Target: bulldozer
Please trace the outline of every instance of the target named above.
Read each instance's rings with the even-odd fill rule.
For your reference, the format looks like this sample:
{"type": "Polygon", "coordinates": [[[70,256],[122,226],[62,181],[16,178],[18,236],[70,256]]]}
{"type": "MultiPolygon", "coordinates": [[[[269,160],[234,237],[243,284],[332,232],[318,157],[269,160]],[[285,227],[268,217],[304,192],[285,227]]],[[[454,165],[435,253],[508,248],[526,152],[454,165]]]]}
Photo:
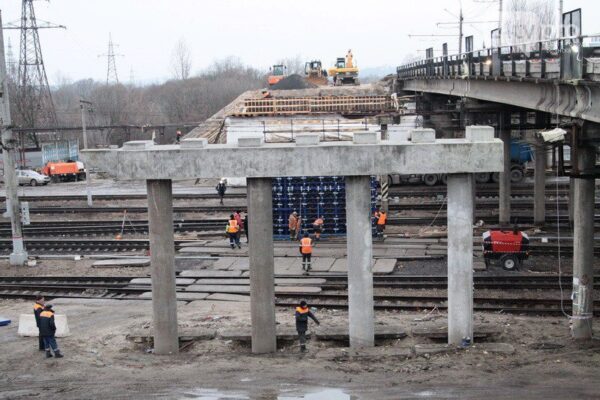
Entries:
{"type": "Polygon", "coordinates": [[[354,64],[353,55],[351,50],[349,50],[345,58],[343,57],[337,58],[336,62],[334,67],[329,69],[328,74],[332,77],[334,86],[351,85],[359,85],[358,75],[359,71],[358,67],[354,64]]]}
{"type": "Polygon", "coordinates": [[[273,65],[270,69],[269,75],[268,78],[268,83],[270,87],[271,87],[278,83],[285,78],[286,78],[287,74],[287,68],[286,66],[282,64],[277,64],[279,65],[273,65]]]}
{"type": "Polygon", "coordinates": [[[326,86],[328,83],[327,75],[327,71],[322,68],[322,64],[320,60],[313,60],[305,63],[305,80],[310,83],[320,86],[326,86]]]}

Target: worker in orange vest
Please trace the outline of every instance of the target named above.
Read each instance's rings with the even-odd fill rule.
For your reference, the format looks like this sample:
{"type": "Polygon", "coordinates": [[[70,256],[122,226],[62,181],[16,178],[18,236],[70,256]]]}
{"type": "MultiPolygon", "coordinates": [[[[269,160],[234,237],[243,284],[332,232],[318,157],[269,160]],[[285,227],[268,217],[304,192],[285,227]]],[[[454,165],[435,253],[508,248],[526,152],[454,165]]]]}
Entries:
{"type": "MultiPolygon", "coordinates": [[[[39,295],[36,298],[36,302],[34,303],[33,310],[37,327],[39,332],[40,329],[40,313],[44,310],[45,304],[45,300],[43,296],[39,295]]],[[[38,337],[39,347],[40,352],[45,350],[45,344],[40,330],[38,337]]]]}
{"type": "Polygon", "coordinates": [[[311,269],[312,244],[312,240],[307,233],[305,234],[301,240],[300,243],[299,249],[302,256],[302,267],[306,275],[311,269]]]}
{"type": "Polygon", "coordinates": [[[301,352],[306,352],[306,332],[308,328],[308,318],[311,318],[317,325],[321,324],[311,311],[307,305],[306,301],[302,300],[299,305],[296,309],[295,315],[296,327],[298,333],[301,352]]]}
{"type": "Polygon", "coordinates": [[[313,223],[313,228],[315,235],[315,240],[319,242],[320,238],[323,228],[324,223],[324,219],[323,216],[319,216],[313,223]]]}
{"type": "Polygon", "coordinates": [[[297,231],[298,219],[298,215],[296,211],[295,211],[290,214],[288,222],[288,226],[290,234],[290,240],[295,241],[293,240],[297,240],[299,231],[297,231]]]}
{"type": "Polygon", "coordinates": [[[377,236],[382,238],[383,240],[384,235],[383,233],[385,229],[387,218],[387,213],[384,211],[380,211],[379,214],[377,221],[377,236]]]}
{"type": "Polygon", "coordinates": [[[238,223],[233,214],[230,215],[230,219],[226,228],[226,232],[229,238],[231,248],[234,249],[236,246],[241,249],[240,239],[238,234],[240,227],[238,223]]]}

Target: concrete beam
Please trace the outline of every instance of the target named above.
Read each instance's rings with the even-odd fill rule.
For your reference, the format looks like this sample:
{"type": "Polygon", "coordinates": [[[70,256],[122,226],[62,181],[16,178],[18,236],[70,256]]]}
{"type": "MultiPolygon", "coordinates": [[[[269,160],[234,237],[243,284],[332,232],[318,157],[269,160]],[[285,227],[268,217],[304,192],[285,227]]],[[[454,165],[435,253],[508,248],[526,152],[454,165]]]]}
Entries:
{"type": "Polygon", "coordinates": [[[248,200],[249,230],[253,239],[249,246],[250,284],[251,317],[252,327],[252,352],[258,354],[276,352],[276,333],[274,279],[274,266],[272,200],[272,190],[271,179],[265,178],[258,179],[250,177],[247,181],[248,200]]]}
{"type": "Polygon", "coordinates": [[[447,212],[448,218],[448,343],[452,345],[459,345],[464,338],[473,338],[473,229],[472,221],[473,209],[473,177],[469,174],[453,174],[448,176],[447,186],[448,196],[448,208],[447,212]]]}
{"type": "Polygon", "coordinates": [[[600,122],[600,85],[579,85],[563,84],[557,85],[552,82],[509,82],[501,80],[449,79],[434,79],[409,79],[402,81],[402,90],[413,93],[415,91],[419,92],[445,94],[451,96],[471,98],[493,102],[577,118],[594,122],[600,122]]]}
{"type": "Polygon", "coordinates": [[[173,227],[172,180],[147,180],[149,232],[151,259],[152,297],[154,337],[154,354],[161,355],[179,353],[178,333],[176,283],[174,260],[175,255],[173,227]]]}
{"type": "Polygon", "coordinates": [[[373,291],[372,252],[371,209],[370,176],[348,176],[346,182],[347,245],[349,316],[350,347],[357,348],[374,346],[374,306],[373,291]]]}
{"type": "Polygon", "coordinates": [[[216,177],[244,175],[249,178],[299,176],[325,176],[329,175],[348,176],[387,175],[391,173],[411,174],[424,173],[457,173],[498,172],[502,170],[502,144],[500,140],[473,142],[462,139],[439,139],[432,143],[394,143],[384,140],[376,144],[354,144],[350,142],[332,142],[322,143],[317,146],[297,146],[293,144],[263,144],[258,147],[239,147],[235,145],[209,145],[204,148],[183,148],[178,145],[153,146],[143,150],[90,150],[82,152],[82,157],[89,166],[108,173],[119,180],[212,178],[216,177]],[[233,164],[226,160],[237,160],[233,164]]]}
{"type": "Polygon", "coordinates": [[[504,121],[505,116],[501,115],[499,118],[501,119],[499,136],[503,143],[503,170],[499,175],[499,223],[502,225],[507,225],[510,223],[511,213],[511,159],[510,155],[511,143],[511,134],[510,130],[505,128],[504,121]]]}

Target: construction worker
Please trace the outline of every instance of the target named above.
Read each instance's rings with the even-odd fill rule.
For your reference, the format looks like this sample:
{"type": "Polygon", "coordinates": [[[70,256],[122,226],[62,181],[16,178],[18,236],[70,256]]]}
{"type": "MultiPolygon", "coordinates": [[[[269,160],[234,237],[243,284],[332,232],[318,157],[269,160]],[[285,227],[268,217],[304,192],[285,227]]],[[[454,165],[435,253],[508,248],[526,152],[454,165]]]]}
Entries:
{"type": "Polygon", "coordinates": [[[305,234],[300,242],[299,250],[302,256],[302,267],[306,275],[311,269],[312,244],[312,240],[308,234],[305,234]]]}
{"type": "Polygon", "coordinates": [[[315,236],[315,241],[319,241],[323,229],[324,221],[324,217],[320,215],[313,223],[313,228],[315,236]]]}
{"type": "Polygon", "coordinates": [[[233,215],[236,220],[238,224],[238,240],[241,240],[241,236],[242,232],[244,229],[244,223],[241,214],[241,210],[236,210],[233,215]]]}
{"type": "Polygon", "coordinates": [[[45,304],[45,297],[37,295],[33,308],[36,324],[38,328],[39,334],[39,351],[45,351],[45,346],[42,334],[40,328],[40,313],[44,310],[45,304]]]}
{"type": "Polygon", "coordinates": [[[239,231],[239,225],[233,214],[231,214],[226,228],[226,232],[229,238],[230,245],[233,250],[236,246],[241,249],[241,246],[238,233],[239,231]]]}
{"type": "Polygon", "coordinates": [[[346,57],[346,68],[353,68],[353,55],[351,49],[349,49],[347,54],[346,57]]]}
{"type": "Polygon", "coordinates": [[[297,240],[298,234],[297,228],[298,220],[298,215],[296,211],[295,211],[290,214],[288,222],[288,226],[290,234],[290,240],[293,240],[291,241],[297,240]]]}
{"type": "Polygon", "coordinates": [[[249,231],[248,218],[248,214],[246,213],[244,218],[243,221],[243,225],[245,234],[247,239],[247,243],[249,243],[249,231]]]}
{"type": "Polygon", "coordinates": [[[384,235],[384,232],[387,220],[387,213],[383,210],[379,212],[379,215],[377,221],[377,235],[383,239],[384,235]]]}
{"type": "Polygon", "coordinates": [[[299,305],[296,309],[295,314],[295,319],[297,332],[299,337],[299,341],[301,353],[306,351],[306,333],[308,326],[308,318],[311,318],[318,326],[320,323],[313,313],[311,311],[307,305],[306,301],[302,300],[299,305]]]}
{"type": "Polygon", "coordinates": [[[182,132],[179,130],[177,130],[176,133],[176,143],[179,144],[181,140],[182,136],[182,132]]]}
{"type": "Polygon", "coordinates": [[[296,231],[295,229],[296,235],[296,241],[302,234],[302,216],[300,215],[297,216],[296,225],[296,231]]]}
{"type": "Polygon", "coordinates": [[[53,351],[56,358],[62,358],[63,356],[58,348],[58,346],[55,337],[56,328],[54,316],[54,312],[51,305],[45,305],[44,310],[40,314],[40,332],[42,336],[44,341],[46,354],[46,358],[51,358],[53,351]]]}
{"type": "Polygon", "coordinates": [[[216,190],[219,196],[220,200],[220,205],[224,205],[223,200],[224,196],[227,189],[226,180],[222,178],[216,187],[216,190]]]}

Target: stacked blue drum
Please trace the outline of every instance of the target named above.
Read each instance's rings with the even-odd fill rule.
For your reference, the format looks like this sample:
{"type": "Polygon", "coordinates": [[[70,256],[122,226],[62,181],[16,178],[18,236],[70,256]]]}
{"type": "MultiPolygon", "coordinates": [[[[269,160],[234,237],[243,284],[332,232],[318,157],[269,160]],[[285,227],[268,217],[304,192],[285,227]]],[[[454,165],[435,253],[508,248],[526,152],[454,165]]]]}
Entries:
{"type": "MultiPolygon", "coordinates": [[[[290,214],[295,211],[301,218],[301,233],[313,233],[312,223],[320,216],[324,218],[323,236],[345,236],[346,232],[345,187],[345,177],[325,176],[321,177],[295,177],[273,178],[273,216],[274,238],[279,239],[289,238],[289,232],[288,223],[290,214]]],[[[377,196],[377,182],[374,176],[371,180],[371,200],[372,210],[374,210],[377,196]]]]}

